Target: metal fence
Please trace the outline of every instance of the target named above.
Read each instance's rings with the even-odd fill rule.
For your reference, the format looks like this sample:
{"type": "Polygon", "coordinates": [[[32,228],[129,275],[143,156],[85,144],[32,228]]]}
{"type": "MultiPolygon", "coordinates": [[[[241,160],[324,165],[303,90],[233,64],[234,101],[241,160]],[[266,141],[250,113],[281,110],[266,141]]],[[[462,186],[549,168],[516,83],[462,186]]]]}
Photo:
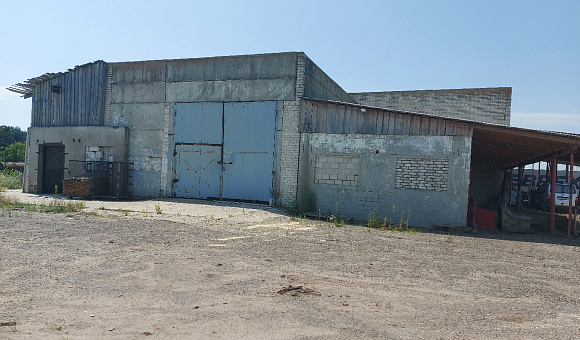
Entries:
{"type": "Polygon", "coordinates": [[[63,195],[67,196],[94,197],[128,198],[132,196],[132,181],[133,163],[127,162],[91,161],[83,161],[69,160],[68,174],[63,181],[63,195]]]}

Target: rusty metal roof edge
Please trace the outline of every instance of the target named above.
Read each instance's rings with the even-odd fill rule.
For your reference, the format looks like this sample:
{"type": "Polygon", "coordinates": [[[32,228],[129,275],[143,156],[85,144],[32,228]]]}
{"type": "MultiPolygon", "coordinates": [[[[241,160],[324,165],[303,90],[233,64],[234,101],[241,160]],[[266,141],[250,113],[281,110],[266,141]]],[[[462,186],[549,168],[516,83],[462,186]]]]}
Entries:
{"type": "Polygon", "coordinates": [[[580,134],[567,133],[563,132],[541,130],[537,130],[526,128],[512,126],[472,120],[457,118],[438,116],[430,114],[392,109],[384,108],[353,103],[343,102],[339,101],[306,97],[302,97],[302,99],[323,102],[327,102],[342,105],[347,105],[370,109],[374,109],[388,111],[397,113],[421,116],[437,119],[442,119],[477,125],[485,127],[505,129],[524,132],[537,133],[541,133],[549,135],[554,135],[560,137],[567,137],[578,138],[580,144],[580,134]]]}

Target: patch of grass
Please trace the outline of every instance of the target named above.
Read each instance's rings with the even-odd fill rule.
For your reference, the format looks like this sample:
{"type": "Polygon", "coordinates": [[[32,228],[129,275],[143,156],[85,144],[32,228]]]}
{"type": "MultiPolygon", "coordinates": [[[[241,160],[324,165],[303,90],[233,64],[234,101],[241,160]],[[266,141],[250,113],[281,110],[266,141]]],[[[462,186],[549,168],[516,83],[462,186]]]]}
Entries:
{"type": "MultiPolygon", "coordinates": [[[[398,231],[402,231],[412,233],[418,233],[422,231],[420,230],[409,226],[410,209],[409,209],[405,220],[405,212],[402,212],[398,223],[390,223],[386,217],[382,218],[374,210],[369,213],[368,220],[366,225],[368,228],[372,228],[382,230],[398,231]]],[[[393,206],[392,213],[393,218],[396,212],[394,204],[393,206]]]]}
{"type": "Polygon", "coordinates": [[[298,202],[295,198],[290,205],[285,207],[286,213],[293,216],[297,216],[299,213],[299,207],[298,202]]]}
{"type": "Polygon", "coordinates": [[[50,213],[68,213],[79,212],[85,208],[85,203],[82,201],[65,201],[61,199],[55,198],[53,201],[47,204],[42,204],[38,205],[37,211],[41,212],[50,213]]]}
{"type": "MultiPolygon", "coordinates": [[[[377,211],[373,210],[369,213],[368,220],[368,221],[366,225],[367,227],[372,228],[378,229],[382,227],[383,225],[382,221],[381,220],[376,213],[376,212],[377,211]]],[[[386,218],[385,221],[386,223],[386,218]]]]}
{"type": "Polygon", "coordinates": [[[344,225],[347,220],[343,216],[339,214],[338,202],[336,202],[335,205],[335,214],[331,216],[328,218],[328,222],[329,222],[333,223],[336,227],[340,227],[344,226],[344,225]]]}
{"type": "Polygon", "coordinates": [[[155,206],[155,210],[156,214],[161,214],[163,213],[159,203],[154,205],[155,206]]]}
{"type": "Polygon", "coordinates": [[[340,227],[344,226],[345,222],[345,220],[342,216],[338,215],[333,215],[328,218],[328,222],[333,223],[336,227],[340,227]]]}
{"type": "Polygon", "coordinates": [[[21,172],[14,170],[2,170],[0,173],[0,188],[15,189],[21,189],[23,184],[23,175],[21,172]]]}
{"type": "Polygon", "coordinates": [[[65,201],[56,197],[48,204],[41,204],[23,203],[16,199],[10,198],[0,195],[0,207],[4,213],[5,210],[10,217],[13,210],[23,210],[27,212],[59,213],[69,213],[82,211],[85,207],[85,203],[81,201],[65,201]]]}

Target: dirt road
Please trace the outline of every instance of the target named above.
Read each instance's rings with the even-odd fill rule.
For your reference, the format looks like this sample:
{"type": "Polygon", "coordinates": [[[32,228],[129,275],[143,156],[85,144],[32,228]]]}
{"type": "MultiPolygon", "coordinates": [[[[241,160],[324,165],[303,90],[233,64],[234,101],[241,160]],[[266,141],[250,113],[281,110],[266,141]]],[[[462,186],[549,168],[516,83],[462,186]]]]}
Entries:
{"type": "MultiPolygon", "coordinates": [[[[0,339],[479,339],[580,339],[580,241],[576,238],[570,243],[560,236],[497,234],[463,234],[455,235],[382,231],[349,225],[341,227],[323,221],[292,219],[269,207],[194,201],[165,200],[134,202],[88,202],[84,212],[71,214],[49,214],[3,211],[0,220],[0,324],[0,339]]],[[[9,192],[23,200],[50,200],[9,192]]]]}

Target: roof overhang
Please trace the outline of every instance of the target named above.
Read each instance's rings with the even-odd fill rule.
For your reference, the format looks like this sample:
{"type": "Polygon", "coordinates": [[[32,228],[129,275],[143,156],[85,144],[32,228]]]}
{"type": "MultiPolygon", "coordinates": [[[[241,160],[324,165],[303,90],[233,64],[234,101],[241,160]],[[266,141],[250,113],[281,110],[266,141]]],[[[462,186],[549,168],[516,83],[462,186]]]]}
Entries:
{"type": "Polygon", "coordinates": [[[472,142],[472,161],[482,163],[494,165],[506,169],[546,160],[550,157],[558,157],[558,163],[569,164],[570,154],[574,153],[574,165],[580,165],[580,135],[527,129],[481,123],[474,123],[472,142]]]}

